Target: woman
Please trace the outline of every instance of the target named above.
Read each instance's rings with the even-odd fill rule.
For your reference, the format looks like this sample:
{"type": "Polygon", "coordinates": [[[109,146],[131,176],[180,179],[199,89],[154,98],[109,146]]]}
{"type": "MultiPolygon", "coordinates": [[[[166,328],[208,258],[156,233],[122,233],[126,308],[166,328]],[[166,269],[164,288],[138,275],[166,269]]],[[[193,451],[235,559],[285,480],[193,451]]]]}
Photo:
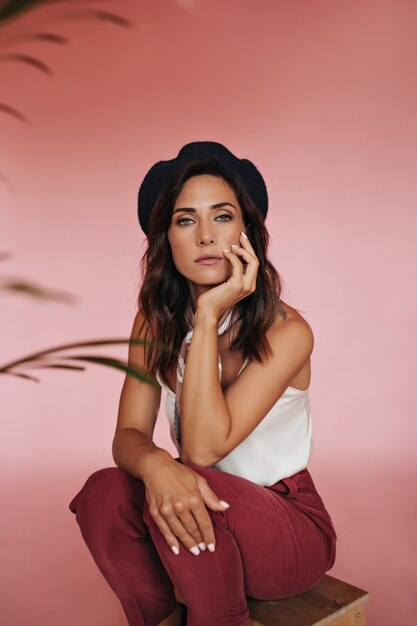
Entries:
{"type": "Polygon", "coordinates": [[[246,598],[273,599],[295,595],[315,586],[335,561],[335,532],[329,516],[307,470],[312,445],[308,393],[313,335],[302,315],[281,300],[279,276],[267,258],[268,234],[263,224],[269,204],[263,176],[250,161],[236,157],[222,145],[214,142],[194,142],[183,147],[175,159],[155,163],[141,184],[138,201],[139,221],[149,240],[143,260],[143,282],[131,337],[144,339],[144,345],[129,345],[129,363],[147,372],[156,385],[126,377],[121,394],[113,454],[117,467],[95,472],[71,504],[85,540],[99,568],[119,598],[131,626],[175,626],[186,623],[193,626],[247,626],[250,622],[246,598]],[[179,457],[175,458],[152,442],[163,386],[167,392],[166,410],[179,457]]]}

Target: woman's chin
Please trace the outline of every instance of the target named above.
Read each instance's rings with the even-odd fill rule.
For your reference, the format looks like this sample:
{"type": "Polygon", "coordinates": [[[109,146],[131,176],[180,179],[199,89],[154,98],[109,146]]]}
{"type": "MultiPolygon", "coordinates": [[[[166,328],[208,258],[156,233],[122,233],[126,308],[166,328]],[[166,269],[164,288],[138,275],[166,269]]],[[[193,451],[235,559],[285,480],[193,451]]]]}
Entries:
{"type": "Polygon", "coordinates": [[[209,271],[207,272],[198,272],[198,274],[194,272],[193,275],[186,276],[187,280],[188,280],[197,285],[205,286],[209,287],[218,285],[223,283],[227,281],[231,274],[223,272],[215,271],[209,271]]]}

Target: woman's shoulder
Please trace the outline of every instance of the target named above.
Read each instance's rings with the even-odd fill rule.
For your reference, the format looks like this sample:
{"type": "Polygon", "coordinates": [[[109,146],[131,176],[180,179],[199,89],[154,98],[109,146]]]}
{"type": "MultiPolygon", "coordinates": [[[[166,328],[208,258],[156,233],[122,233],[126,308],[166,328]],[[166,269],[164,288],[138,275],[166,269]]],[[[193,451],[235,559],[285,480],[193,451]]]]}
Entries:
{"type": "Polygon", "coordinates": [[[128,360],[129,364],[132,364],[140,369],[146,369],[145,365],[146,361],[146,347],[149,342],[152,341],[152,335],[149,324],[144,316],[143,312],[139,309],[135,316],[130,337],[131,342],[129,346],[128,360]]]}
{"type": "MultiPolygon", "coordinates": [[[[139,309],[134,319],[132,333],[131,337],[137,340],[141,340],[141,343],[132,347],[130,352],[133,358],[137,354],[136,361],[140,358],[140,362],[143,363],[143,367],[144,369],[147,362],[145,355],[150,344],[154,341],[154,337],[151,326],[145,316],[142,310],[139,309]]],[[[176,375],[176,360],[170,370],[163,378],[158,367],[153,375],[161,388],[162,387],[167,391],[173,393],[172,389],[175,389],[176,375]]]]}
{"type": "Polygon", "coordinates": [[[144,315],[142,310],[140,308],[136,314],[134,319],[132,331],[132,337],[139,339],[144,339],[146,335],[147,339],[151,339],[150,332],[150,326],[144,315]]]}
{"type": "Polygon", "coordinates": [[[274,320],[270,328],[267,333],[267,338],[279,338],[285,335],[289,335],[298,341],[302,341],[313,346],[314,341],[314,337],[312,329],[310,325],[297,309],[296,309],[281,300],[277,302],[274,320]]]}

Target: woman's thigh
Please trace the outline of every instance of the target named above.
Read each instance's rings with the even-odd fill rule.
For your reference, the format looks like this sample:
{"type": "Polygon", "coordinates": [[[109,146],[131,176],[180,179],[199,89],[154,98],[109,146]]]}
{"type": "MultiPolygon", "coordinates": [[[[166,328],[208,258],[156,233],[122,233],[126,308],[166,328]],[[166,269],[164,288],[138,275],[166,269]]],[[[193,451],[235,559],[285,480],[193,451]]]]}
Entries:
{"type": "MultiPolygon", "coordinates": [[[[190,467],[204,477],[217,495],[230,504],[229,509],[221,513],[210,513],[215,526],[223,527],[232,533],[239,547],[243,564],[246,596],[262,599],[271,599],[295,595],[311,588],[318,583],[328,568],[329,556],[329,538],[316,522],[313,506],[311,515],[300,509],[296,493],[289,496],[228,473],[213,469],[190,465],[190,467]]],[[[320,509],[321,500],[318,496],[313,500],[320,509]]]]}

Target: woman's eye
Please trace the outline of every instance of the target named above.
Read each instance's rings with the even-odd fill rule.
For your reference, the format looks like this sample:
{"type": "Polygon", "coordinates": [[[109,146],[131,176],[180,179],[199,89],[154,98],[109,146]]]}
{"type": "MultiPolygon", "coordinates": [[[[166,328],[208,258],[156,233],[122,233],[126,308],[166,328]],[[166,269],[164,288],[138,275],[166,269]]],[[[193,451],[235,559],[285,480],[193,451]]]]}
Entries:
{"type": "Polygon", "coordinates": [[[223,215],[218,215],[216,218],[216,220],[220,220],[222,222],[227,222],[232,219],[232,216],[227,214],[228,213],[223,213],[223,215]],[[222,218],[226,218],[227,219],[222,219],[222,218]]]}
{"type": "MultiPolygon", "coordinates": [[[[189,217],[182,217],[182,218],[177,219],[176,224],[180,225],[187,225],[190,223],[194,223],[193,219],[189,217]]],[[[228,214],[223,214],[216,216],[215,220],[226,221],[230,221],[232,218],[232,216],[228,214]]]]}
{"type": "Polygon", "coordinates": [[[179,218],[176,223],[180,225],[187,224],[185,223],[189,223],[189,221],[193,222],[193,220],[191,218],[187,217],[182,217],[184,218],[179,218]],[[188,222],[187,221],[188,219],[188,222]]]}

